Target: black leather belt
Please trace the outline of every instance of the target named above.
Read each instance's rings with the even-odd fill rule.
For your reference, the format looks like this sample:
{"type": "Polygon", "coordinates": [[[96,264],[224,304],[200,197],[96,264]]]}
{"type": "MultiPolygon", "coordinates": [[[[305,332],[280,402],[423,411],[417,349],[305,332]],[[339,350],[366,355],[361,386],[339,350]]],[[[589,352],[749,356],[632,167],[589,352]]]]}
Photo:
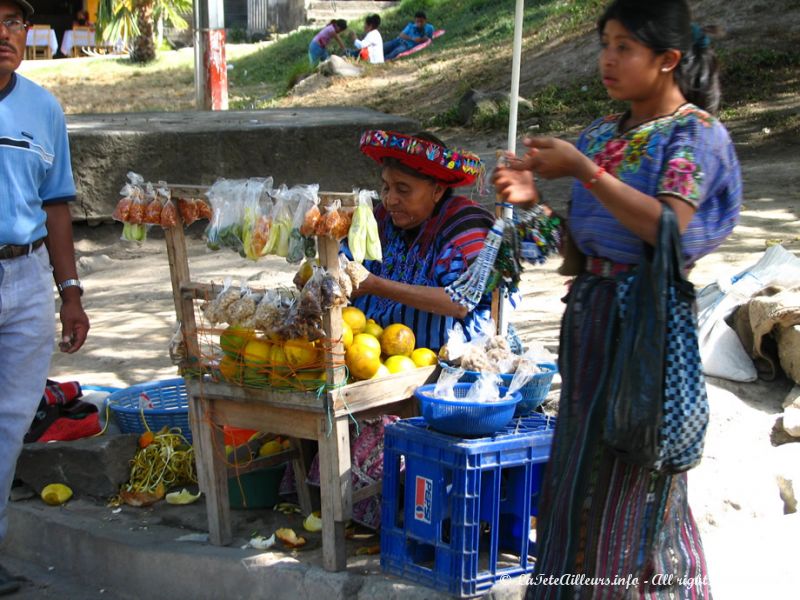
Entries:
{"type": "Polygon", "coordinates": [[[16,245],[10,244],[0,245],[0,260],[7,259],[11,259],[27,255],[34,251],[42,245],[45,240],[42,238],[30,244],[24,245],[16,245]]]}

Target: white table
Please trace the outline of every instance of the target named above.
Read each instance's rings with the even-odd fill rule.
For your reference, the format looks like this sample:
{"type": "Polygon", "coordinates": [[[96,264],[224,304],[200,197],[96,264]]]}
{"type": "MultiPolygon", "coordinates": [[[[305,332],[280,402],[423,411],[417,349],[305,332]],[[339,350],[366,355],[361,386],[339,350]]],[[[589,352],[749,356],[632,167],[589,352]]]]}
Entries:
{"type": "Polygon", "coordinates": [[[73,46],[82,47],[96,47],[98,44],[95,38],[95,32],[90,30],[75,30],[69,29],[64,32],[61,47],[61,53],[65,56],[70,57],[73,46]]]}
{"type": "Polygon", "coordinates": [[[58,44],[55,31],[51,28],[46,30],[42,29],[34,29],[32,28],[27,31],[26,45],[30,47],[39,46],[37,47],[49,46],[54,56],[58,49],[58,44]]]}

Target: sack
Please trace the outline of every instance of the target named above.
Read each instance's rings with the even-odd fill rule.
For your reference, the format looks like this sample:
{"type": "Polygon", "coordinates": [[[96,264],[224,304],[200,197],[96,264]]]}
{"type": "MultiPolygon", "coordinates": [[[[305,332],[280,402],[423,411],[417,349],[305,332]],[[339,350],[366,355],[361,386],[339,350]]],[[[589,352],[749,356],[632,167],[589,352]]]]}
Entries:
{"type": "Polygon", "coordinates": [[[622,460],[664,473],[679,473],[696,466],[701,459],[709,415],[708,403],[699,350],[694,306],[695,294],[693,285],[683,277],[683,261],[677,219],[671,208],[664,204],[656,247],[647,247],[644,259],[634,272],[623,275],[617,287],[620,321],[619,342],[611,373],[604,436],[605,442],[622,460]]]}

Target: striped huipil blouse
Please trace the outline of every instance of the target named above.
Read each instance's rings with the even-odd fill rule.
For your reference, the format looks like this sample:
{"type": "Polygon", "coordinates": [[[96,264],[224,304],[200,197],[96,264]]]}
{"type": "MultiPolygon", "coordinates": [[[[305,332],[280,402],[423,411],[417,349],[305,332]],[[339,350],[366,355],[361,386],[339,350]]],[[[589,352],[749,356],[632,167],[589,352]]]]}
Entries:
{"type": "MultiPolygon", "coordinates": [[[[494,221],[490,213],[473,201],[461,196],[452,196],[439,202],[428,220],[413,230],[403,230],[394,226],[388,213],[381,204],[374,211],[380,232],[384,261],[365,261],[365,266],[372,273],[383,278],[408,284],[443,288],[455,281],[478,255],[483,247],[484,240],[494,221]]],[[[383,327],[393,323],[403,323],[415,331],[417,347],[426,347],[436,351],[446,343],[449,332],[456,323],[460,323],[469,338],[477,318],[489,319],[491,295],[487,294],[473,311],[463,320],[423,311],[386,298],[370,295],[359,297],[353,304],[383,327]]]]}

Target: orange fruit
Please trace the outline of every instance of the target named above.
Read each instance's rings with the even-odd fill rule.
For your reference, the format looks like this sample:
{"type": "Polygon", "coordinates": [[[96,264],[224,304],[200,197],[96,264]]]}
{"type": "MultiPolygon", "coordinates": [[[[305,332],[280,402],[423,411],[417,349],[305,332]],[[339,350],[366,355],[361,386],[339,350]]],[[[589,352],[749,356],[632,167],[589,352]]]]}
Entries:
{"type": "Polygon", "coordinates": [[[368,319],[365,326],[364,333],[369,334],[375,337],[379,340],[383,332],[383,328],[379,325],[372,319],[368,319]]]}
{"type": "Polygon", "coordinates": [[[363,344],[353,344],[350,349],[346,352],[345,358],[345,362],[351,374],[358,379],[370,379],[379,369],[381,365],[380,358],[380,351],[363,344]]]}
{"type": "Polygon", "coordinates": [[[247,367],[254,368],[261,368],[268,364],[272,344],[265,339],[256,337],[247,342],[244,347],[243,354],[244,363],[247,367]]]}
{"type": "Polygon", "coordinates": [[[320,361],[320,353],[318,348],[312,343],[305,339],[290,339],[285,342],[283,347],[287,362],[293,369],[317,365],[320,361]]]}
{"type": "Polygon", "coordinates": [[[356,307],[352,306],[349,306],[342,309],[342,318],[350,327],[354,335],[363,332],[366,326],[366,317],[362,311],[356,307]]]}
{"type": "Polygon", "coordinates": [[[139,447],[143,449],[147,447],[152,443],[153,443],[155,438],[155,434],[151,431],[146,431],[140,435],[138,441],[139,447]]]}
{"type": "Polygon", "coordinates": [[[254,330],[238,326],[228,326],[220,335],[220,346],[224,353],[236,356],[240,354],[250,340],[255,334],[254,330]]]}
{"type": "Polygon", "coordinates": [[[412,352],[411,357],[417,367],[423,367],[435,365],[437,364],[438,360],[437,354],[428,348],[417,348],[412,352]]]}
{"type": "Polygon", "coordinates": [[[381,351],[381,344],[379,340],[374,336],[370,334],[364,333],[360,333],[355,336],[353,340],[353,345],[362,345],[375,349],[379,354],[381,351]]]}
{"type": "Polygon", "coordinates": [[[399,355],[410,356],[414,350],[415,344],[415,336],[413,332],[410,328],[402,324],[396,323],[390,325],[384,329],[380,342],[383,353],[388,356],[399,355]]]}
{"type": "Polygon", "coordinates": [[[381,364],[377,372],[373,375],[371,379],[377,379],[391,374],[391,373],[385,364],[381,364]]]}
{"type": "Polygon", "coordinates": [[[237,382],[241,381],[242,373],[242,365],[240,359],[234,357],[228,354],[225,354],[219,364],[219,369],[221,377],[225,380],[231,382],[237,382]]]}
{"type": "Polygon", "coordinates": [[[342,343],[345,350],[349,349],[353,342],[354,336],[353,332],[351,328],[347,322],[342,322],[342,343]]]}
{"type": "Polygon", "coordinates": [[[388,357],[385,361],[385,365],[391,374],[415,370],[417,366],[412,359],[404,355],[395,355],[388,357]]]}

